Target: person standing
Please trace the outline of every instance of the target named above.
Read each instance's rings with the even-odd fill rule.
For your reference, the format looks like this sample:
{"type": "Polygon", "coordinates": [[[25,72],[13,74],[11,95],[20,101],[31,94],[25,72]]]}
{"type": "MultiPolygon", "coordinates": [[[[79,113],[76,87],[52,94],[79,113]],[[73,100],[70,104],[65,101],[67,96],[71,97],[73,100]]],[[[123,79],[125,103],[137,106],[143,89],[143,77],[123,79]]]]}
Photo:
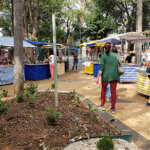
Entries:
{"type": "Polygon", "coordinates": [[[54,80],[54,58],[53,51],[54,50],[50,51],[50,56],[48,58],[49,63],[50,67],[50,69],[51,79],[54,80]]]}
{"type": "MultiPolygon", "coordinates": [[[[150,50],[149,48],[147,55],[147,67],[146,72],[148,75],[150,81],[150,50]]],[[[149,95],[149,99],[146,105],[150,107],[150,97],[149,95]]]]}
{"type": "Polygon", "coordinates": [[[75,66],[76,66],[76,70],[77,70],[78,60],[78,55],[76,51],[73,57],[74,60],[72,70],[73,71],[75,66]]]}
{"type": "Polygon", "coordinates": [[[106,42],[105,47],[106,54],[105,54],[101,57],[101,61],[100,66],[101,66],[98,74],[97,80],[97,82],[100,76],[102,77],[102,81],[101,98],[101,106],[99,106],[99,109],[103,111],[105,111],[105,106],[104,108],[105,100],[106,90],[108,83],[110,83],[111,91],[111,106],[110,111],[111,113],[115,113],[116,97],[116,91],[117,83],[119,79],[118,62],[117,54],[114,53],[110,51],[111,49],[111,44],[109,43],[107,44],[106,42]]]}

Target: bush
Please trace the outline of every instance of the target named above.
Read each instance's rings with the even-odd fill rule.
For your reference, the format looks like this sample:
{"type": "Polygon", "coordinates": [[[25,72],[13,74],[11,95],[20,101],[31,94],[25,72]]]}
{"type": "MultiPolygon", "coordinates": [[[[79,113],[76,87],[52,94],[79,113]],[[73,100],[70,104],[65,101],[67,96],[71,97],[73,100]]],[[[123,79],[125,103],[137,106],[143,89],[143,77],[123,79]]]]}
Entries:
{"type": "Polygon", "coordinates": [[[57,125],[57,120],[55,119],[61,118],[61,114],[57,111],[54,111],[50,108],[46,107],[46,120],[48,121],[48,125],[57,125]]]}
{"type": "Polygon", "coordinates": [[[0,97],[0,115],[6,111],[7,107],[11,102],[11,100],[10,100],[6,103],[2,101],[1,100],[1,94],[0,97]]]}
{"type": "Polygon", "coordinates": [[[28,84],[25,89],[26,90],[26,94],[27,93],[33,94],[38,91],[38,84],[36,83],[32,83],[32,82],[28,84]]]}
{"type": "Polygon", "coordinates": [[[51,85],[51,89],[55,89],[55,83],[52,83],[51,85]]]}
{"type": "Polygon", "coordinates": [[[113,150],[114,148],[114,144],[113,140],[108,137],[104,137],[98,141],[96,145],[99,150],[113,150]]]}
{"type": "Polygon", "coordinates": [[[17,98],[15,98],[18,103],[21,103],[25,101],[24,93],[18,93],[16,97],[17,98]]]}
{"type": "Polygon", "coordinates": [[[26,93],[27,101],[26,102],[28,107],[30,108],[35,106],[35,101],[37,96],[37,92],[33,93],[35,94],[26,93]]]}

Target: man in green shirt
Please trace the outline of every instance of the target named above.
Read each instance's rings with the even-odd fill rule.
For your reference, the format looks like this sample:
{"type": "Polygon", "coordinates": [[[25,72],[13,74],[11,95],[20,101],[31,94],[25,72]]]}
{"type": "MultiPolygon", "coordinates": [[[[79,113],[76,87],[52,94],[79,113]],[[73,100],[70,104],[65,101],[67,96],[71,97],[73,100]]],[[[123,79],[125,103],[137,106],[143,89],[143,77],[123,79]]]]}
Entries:
{"type": "Polygon", "coordinates": [[[117,54],[116,54],[112,52],[111,51],[111,46],[110,44],[106,44],[105,47],[106,54],[104,54],[101,58],[100,69],[98,74],[97,81],[100,76],[102,77],[102,81],[101,98],[101,106],[99,106],[99,110],[100,108],[103,112],[105,110],[104,103],[105,105],[105,100],[106,90],[108,83],[110,83],[111,91],[111,107],[110,111],[111,113],[115,113],[116,96],[116,91],[117,83],[119,79],[118,65],[118,61],[117,54]]]}

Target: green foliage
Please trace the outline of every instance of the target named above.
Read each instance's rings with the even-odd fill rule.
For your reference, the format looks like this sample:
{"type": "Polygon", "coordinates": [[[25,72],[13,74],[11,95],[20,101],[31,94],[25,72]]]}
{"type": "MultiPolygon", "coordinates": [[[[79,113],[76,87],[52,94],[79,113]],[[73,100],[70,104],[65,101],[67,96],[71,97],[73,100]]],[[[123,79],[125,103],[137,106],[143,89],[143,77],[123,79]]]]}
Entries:
{"type": "Polygon", "coordinates": [[[25,98],[24,93],[19,93],[15,96],[17,97],[15,98],[18,103],[24,102],[25,100],[25,98]]]}
{"type": "Polygon", "coordinates": [[[70,92],[69,94],[71,98],[73,98],[74,101],[77,107],[79,107],[81,102],[77,96],[77,93],[75,89],[72,91],[74,92],[70,92]]]}
{"type": "Polygon", "coordinates": [[[57,119],[60,118],[61,118],[61,114],[57,111],[55,111],[50,108],[46,107],[46,120],[48,121],[48,125],[57,125],[57,119]]]}
{"type": "Polygon", "coordinates": [[[3,102],[1,99],[2,96],[0,94],[0,115],[6,111],[7,110],[7,106],[11,103],[11,100],[10,100],[7,102],[3,102]]]}
{"type": "Polygon", "coordinates": [[[1,88],[2,94],[2,96],[7,97],[8,93],[8,90],[2,89],[1,88]]]}
{"type": "Polygon", "coordinates": [[[28,93],[33,94],[37,92],[38,88],[38,84],[36,83],[32,83],[32,82],[28,84],[25,89],[26,93],[28,93]]]}
{"type": "Polygon", "coordinates": [[[88,117],[91,121],[95,121],[96,119],[100,122],[101,121],[100,117],[95,114],[94,111],[97,112],[95,111],[100,112],[100,110],[95,108],[96,107],[92,107],[90,103],[89,104],[88,102],[89,112],[85,113],[84,115],[88,117]]]}
{"type": "Polygon", "coordinates": [[[98,141],[96,145],[99,150],[113,150],[114,148],[114,144],[113,140],[108,137],[104,137],[98,141]]]}
{"type": "Polygon", "coordinates": [[[26,93],[27,100],[26,101],[27,106],[30,108],[35,106],[36,96],[37,98],[37,92],[33,93],[35,94],[26,93]]]}
{"type": "Polygon", "coordinates": [[[55,89],[55,83],[52,83],[51,85],[51,89],[55,89]]]}

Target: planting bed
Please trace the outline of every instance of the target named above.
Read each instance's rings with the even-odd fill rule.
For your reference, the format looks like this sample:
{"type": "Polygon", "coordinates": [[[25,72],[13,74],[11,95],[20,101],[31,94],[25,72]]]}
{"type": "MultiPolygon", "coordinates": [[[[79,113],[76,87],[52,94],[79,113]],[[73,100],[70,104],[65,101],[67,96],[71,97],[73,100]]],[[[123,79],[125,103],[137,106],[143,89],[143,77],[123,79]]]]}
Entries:
{"type": "Polygon", "coordinates": [[[108,135],[112,136],[116,135],[120,135],[120,132],[102,118],[98,118],[92,110],[87,107],[82,103],[79,104],[77,100],[75,103],[74,97],[68,94],[60,93],[59,96],[59,107],[55,108],[54,93],[52,92],[41,92],[43,93],[38,93],[36,101],[35,107],[29,109],[24,101],[23,103],[18,103],[13,99],[11,104],[7,108],[6,112],[0,116],[0,150],[41,150],[45,147],[56,148],[61,149],[76,139],[78,139],[93,136],[97,136],[108,135]],[[46,114],[45,107],[47,106],[61,113],[61,118],[57,119],[57,125],[53,126],[49,126],[46,119],[46,114]]]}

